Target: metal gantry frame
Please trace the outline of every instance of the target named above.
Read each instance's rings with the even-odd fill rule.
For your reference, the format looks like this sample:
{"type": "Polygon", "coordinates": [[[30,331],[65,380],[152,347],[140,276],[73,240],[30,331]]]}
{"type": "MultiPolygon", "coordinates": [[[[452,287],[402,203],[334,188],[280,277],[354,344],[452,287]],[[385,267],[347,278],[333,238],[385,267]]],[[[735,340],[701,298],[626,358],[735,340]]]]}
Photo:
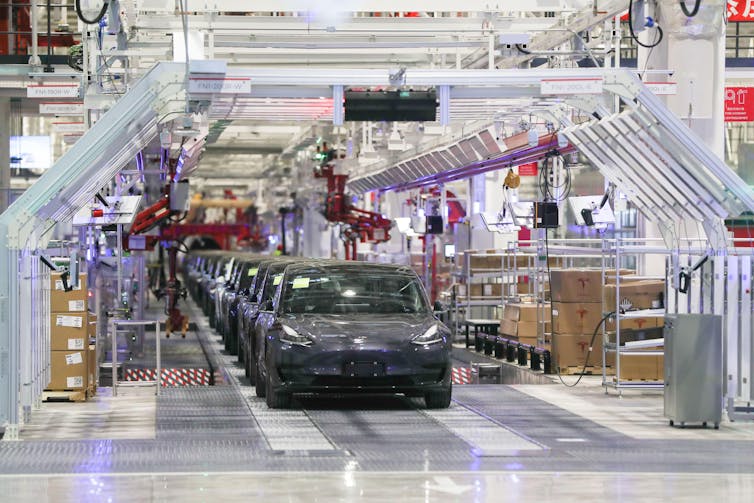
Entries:
{"type": "MultiPolygon", "coordinates": [[[[125,166],[157,133],[158,124],[170,116],[185,111],[186,65],[181,63],[159,63],[114,104],[72,148],[0,217],[0,267],[7,273],[0,275],[0,423],[6,425],[5,438],[16,438],[20,407],[31,405],[20,393],[20,382],[36,382],[33,376],[20,374],[40,363],[21,364],[33,357],[22,344],[39,321],[28,324],[21,323],[24,303],[30,302],[28,291],[22,289],[23,271],[34,271],[34,251],[45,246],[49,232],[57,223],[68,220],[125,166]]],[[[612,120],[625,131],[626,143],[638,148],[651,142],[665,162],[673,162],[673,183],[684,177],[696,196],[692,200],[672,191],[646,193],[642,187],[629,186],[630,179],[647,175],[631,170],[637,159],[627,157],[615,147],[615,159],[624,158],[622,165],[596,153],[595,141],[586,135],[590,127],[564,124],[564,133],[650,217],[700,216],[692,208],[697,201],[704,203],[711,229],[719,229],[723,218],[739,215],[744,210],[754,210],[754,195],[749,187],[658,101],[629,70],[612,69],[508,70],[406,70],[403,80],[405,86],[450,86],[449,101],[465,87],[465,94],[481,100],[501,89],[511,89],[524,95],[541,94],[542,81],[549,79],[599,79],[606,89],[635,108],[624,116],[612,120]]],[[[226,108],[229,117],[256,91],[266,90],[280,96],[299,96],[303,88],[327,88],[332,95],[342,86],[393,86],[390,70],[330,69],[253,69],[227,68],[223,62],[204,61],[190,66],[198,73],[212,73],[214,78],[249,78],[254,84],[250,94],[191,94],[191,101],[226,108]]],[[[590,111],[608,119],[605,107],[598,102],[590,111]]],[[[602,119],[590,123],[595,135],[602,131],[602,119]]],[[[558,105],[552,101],[542,105],[551,107],[558,105]]]]}
{"type": "Polygon", "coordinates": [[[12,440],[18,438],[19,411],[34,406],[47,382],[47,371],[44,359],[25,345],[49,316],[49,301],[41,304],[46,313],[36,312],[38,318],[24,319],[25,314],[31,317],[32,301],[43,296],[44,274],[34,274],[39,270],[37,250],[46,247],[50,232],[58,222],[67,221],[103,187],[157,134],[157,124],[160,116],[182,106],[181,96],[185,64],[159,64],[114,105],[62,158],[0,216],[0,299],[0,424],[5,426],[4,439],[12,440]],[[20,393],[22,385],[31,392],[20,393]],[[39,372],[40,365],[46,368],[39,372]]]}

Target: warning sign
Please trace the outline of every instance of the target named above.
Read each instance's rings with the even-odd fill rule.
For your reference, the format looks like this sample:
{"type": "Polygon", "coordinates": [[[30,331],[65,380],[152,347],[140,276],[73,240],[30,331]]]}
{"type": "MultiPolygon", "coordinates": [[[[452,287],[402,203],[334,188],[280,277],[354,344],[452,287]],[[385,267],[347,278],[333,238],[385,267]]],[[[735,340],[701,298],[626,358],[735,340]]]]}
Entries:
{"type": "Polygon", "coordinates": [[[725,97],[724,112],[725,122],[747,122],[754,121],[754,87],[725,87],[725,97]]]}

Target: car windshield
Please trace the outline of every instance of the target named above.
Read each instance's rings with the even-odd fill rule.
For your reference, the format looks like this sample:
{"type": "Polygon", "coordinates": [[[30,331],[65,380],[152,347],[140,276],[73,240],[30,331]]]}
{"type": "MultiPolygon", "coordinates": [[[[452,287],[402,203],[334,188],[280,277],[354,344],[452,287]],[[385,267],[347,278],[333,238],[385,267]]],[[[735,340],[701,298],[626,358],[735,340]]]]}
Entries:
{"type": "Polygon", "coordinates": [[[294,274],[287,278],[281,305],[283,313],[341,314],[354,313],[394,314],[403,313],[422,313],[429,310],[420,284],[416,277],[402,272],[385,270],[366,270],[360,271],[350,270],[348,271],[308,271],[294,274]]]}

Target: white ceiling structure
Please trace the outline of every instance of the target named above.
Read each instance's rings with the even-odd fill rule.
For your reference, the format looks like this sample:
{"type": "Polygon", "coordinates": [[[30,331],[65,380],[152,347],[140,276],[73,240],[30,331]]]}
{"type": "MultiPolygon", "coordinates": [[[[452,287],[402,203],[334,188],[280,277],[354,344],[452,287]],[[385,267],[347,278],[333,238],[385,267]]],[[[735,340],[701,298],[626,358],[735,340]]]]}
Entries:
{"type": "MultiPolygon", "coordinates": [[[[254,80],[250,95],[215,97],[208,112],[211,124],[223,121],[210,138],[198,175],[206,179],[217,177],[244,178],[267,177],[273,167],[290,166],[298,150],[311,149],[317,139],[333,142],[338,137],[333,132],[333,77],[300,85],[309,70],[320,68],[363,71],[411,69],[512,68],[531,58],[504,43],[510,35],[528,35],[530,51],[552,49],[571,42],[575,30],[581,31],[610,22],[626,2],[614,0],[600,1],[597,13],[591,0],[432,1],[371,1],[349,2],[298,0],[247,2],[224,0],[186,0],[186,19],[191,59],[202,58],[226,61],[230,68],[254,68],[273,76],[290,71],[290,89],[254,80]]],[[[177,52],[183,52],[183,23],[180,0],[121,0],[122,20],[128,34],[127,44],[118,44],[115,35],[104,35],[101,48],[94,37],[88,39],[90,67],[100,69],[102,86],[89,92],[88,107],[102,106],[102,97],[131,85],[158,60],[172,60],[177,52]]],[[[415,125],[401,125],[402,135],[414,132],[406,141],[408,145],[437,140],[437,132],[452,133],[466,122],[527,115],[536,105],[535,97],[527,98],[517,91],[481,89],[478,93],[465,87],[450,97],[448,126],[422,138],[415,125]]],[[[395,154],[386,149],[390,126],[372,125],[376,157],[392,158],[395,154]]],[[[352,134],[358,152],[363,124],[354,124],[341,139],[352,134]]],[[[606,40],[595,40],[595,50],[603,50],[606,40]]]]}
{"type": "MultiPolygon", "coordinates": [[[[303,0],[241,2],[237,0],[120,0],[121,36],[91,27],[82,37],[86,55],[85,70],[94,76],[85,86],[85,106],[94,121],[158,61],[170,61],[183,54],[185,20],[192,59],[225,60],[230,68],[253,68],[261,75],[275,76],[272,86],[257,78],[249,95],[215,97],[208,112],[210,132],[207,148],[196,176],[206,179],[249,180],[249,187],[304,158],[318,140],[333,142],[352,139],[355,156],[361,152],[365,123],[353,123],[333,132],[333,85],[338,79],[331,75],[316,82],[306,78],[313,69],[329,69],[368,74],[375,71],[512,68],[523,66],[540,52],[548,51],[552,65],[573,66],[574,55],[569,52],[577,33],[585,34],[594,27],[607,34],[615,15],[625,8],[624,0],[515,0],[427,1],[423,0],[346,2],[303,0]],[[523,54],[505,42],[528,36],[527,50],[534,54],[523,54]],[[286,76],[290,85],[281,84],[280,74],[286,76]],[[564,50],[562,58],[551,55],[564,50]]],[[[466,84],[450,90],[444,123],[400,124],[399,132],[407,148],[437,143],[460,132],[469,121],[505,121],[509,128],[545,103],[533,91],[466,84]]],[[[0,69],[0,93],[21,96],[29,85],[86,81],[80,72],[61,66],[51,75],[36,67],[7,65],[0,69]]],[[[375,152],[365,160],[375,164],[389,162],[401,153],[386,149],[392,128],[391,124],[366,124],[375,152]]],[[[593,37],[589,44],[593,53],[605,53],[613,47],[607,35],[593,37]]],[[[38,100],[23,100],[24,114],[34,114],[38,100]]],[[[102,2],[89,0],[93,13],[102,2]]],[[[413,83],[397,81],[396,85],[406,87],[413,83]]],[[[365,174],[365,161],[357,174],[365,174]]]]}

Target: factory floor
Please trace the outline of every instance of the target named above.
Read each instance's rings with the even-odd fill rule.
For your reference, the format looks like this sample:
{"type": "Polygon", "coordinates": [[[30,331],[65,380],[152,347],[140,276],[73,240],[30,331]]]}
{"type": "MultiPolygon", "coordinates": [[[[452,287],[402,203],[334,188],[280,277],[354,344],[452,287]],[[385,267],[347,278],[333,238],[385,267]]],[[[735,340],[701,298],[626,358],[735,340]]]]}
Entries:
{"type": "Polygon", "coordinates": [[[495,385],[456,385],[450,410],[427,410],[420,400],[397,397],[301,397],[290,410],[269,410],[243,376],[243,369],[223,350],[221,342],[194,307],[191,314],[209,357],[215,361],[223,378],[214,386],[163,387],[157,396],[154,387],[122,386],[114,397],[110,388],[101,388],[94,399],[85,403],[45,403],[20,430],[21,441],[0,441],[0,501],[201,501],[222,500],[313,502],[356,501],[609,501],[751,501],[754,494],[754,423],[723,421],[719,430],[698,427],[670,428],[662,413],[662,392],[625,390],[621,398],[614,391],[606,394],[599,377],[589,377],[573,388],[557,384],[495,385]]]}

